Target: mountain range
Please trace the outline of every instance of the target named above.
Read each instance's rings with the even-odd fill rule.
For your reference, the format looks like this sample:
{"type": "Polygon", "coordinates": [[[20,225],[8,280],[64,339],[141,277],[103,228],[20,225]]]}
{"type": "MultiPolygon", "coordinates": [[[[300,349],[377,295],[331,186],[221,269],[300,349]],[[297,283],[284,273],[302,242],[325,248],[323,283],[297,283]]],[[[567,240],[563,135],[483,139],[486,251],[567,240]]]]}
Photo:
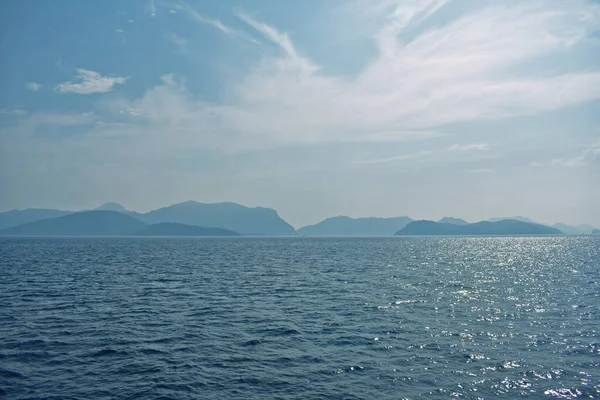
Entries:
{"type": "Polygon", "coordinates": [[[36,209],[14,210],[0,213],[0,235],[127,235],[137,234],[147,236],[225,236],[236,235],[289,236],[299,234],[306,236],[379,236],[423,234],[554,234],[558,233],[573,234],[597,234],[593,227],[588,225],[571,226],[564,224],[549,226],[537,223],[526,217],[495,218],[473,224],[462,219],[448,216],[436,221],[416,221],[407,216],[388,218],[378,218],[374,217],[354,218],[343,216],[328,218],[316,224],[305,226],[296,230],[272,209],[260,207],[253,208],[234,203],[204,203],[189,201],[142,213],[131,211],[116,203],[106,203],[94,210],[79,212],[49,209],[36,209]],[[130,219],[123,219],[118,216],[124,216],[130,219]]]}
{"type": "Polygon", "coordinates": [[[149,225],[133,217],[117,211],[105,210],[95,210],[72,213],[67,215],[30,222],[2,230],[0,234],[18,236],[240,236],[237,232],[221,228],[195,226],[169,222],[158,223],[149,225]]]}
{"type": "MultiPolygon", "coordinates": [[[[151,211],[147,213],[139,213],[128,210],[116,203],[106,203],[92,211],[117,213],[134,219],[145,226],[162,223],[173,223],[206,228],[219,228],[239,234],[246,235],[296,235],[295,229],[280,217],[275,210],[261,207],[252,208],[233,203],[221,203],[209,204],[189,201],[151,211]]],[[[52,219],[81,214],[83,212],[72,212],[53,210],[14,210],[0,214],[0,234],[24,234],[31,229],[36,231],[40,229],[44,231],[51,228],[42,228],[46,222],[41,225],[22,225],[37,221],[52,219]]],[[[79,215],[76,220],[64,219],[56,226],[58,231],[63,232],[65,223],[78,223],[83,218],[79,215]]],[[[97,235],[104,235],[105,230],[99,224],[97,235]]],[[[109,214],[91,214],[97,217],[109,214]]],[[[165,229],[173,227],[162,226],[165,229]]],[[[75,231],[80,228],[74,227],[75,231]]],[[[98,219],[95,223],[100,223],[98,219]]]]}

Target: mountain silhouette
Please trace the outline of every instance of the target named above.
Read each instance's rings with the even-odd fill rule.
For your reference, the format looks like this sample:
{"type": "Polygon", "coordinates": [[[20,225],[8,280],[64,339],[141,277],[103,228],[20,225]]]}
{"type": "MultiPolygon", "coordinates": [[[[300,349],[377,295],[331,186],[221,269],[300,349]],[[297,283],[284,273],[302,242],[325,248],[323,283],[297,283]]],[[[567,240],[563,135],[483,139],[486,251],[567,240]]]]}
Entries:
{"type": "Polygon", "coordinates": [[[23,210],[13,210],[0,213],[0,230],[31,222],[32,222],[44,219],[59,217],[73,213],[70,211],[66,211],[50,209],[27,209],[23,210]]]}
{"type": "Polygon", "coordinates": [[[49,236],[121,236],[128,235],[140,229],[147,224],[134,218],[115,211],[93,210],[95,211],[86,211],[69,214],[64,216],[31,222],[6,229],[0,231],[0,235],[26,235],[49,236]]]}
{"type": "Polygon", "coordinates": [[[516,220],[502,220],[495,222],[485,221],[464,225],[457,225],[424,220],[411,222],[404,228],[396,233],[396,235],[550,235],[563,234],[558,229],[538,224],[516,220]]]}
{"type": "MultiPolygon", "coordinates": [[[[117,212],[149,225],[168,222],[192,226],[220,228],[244,235],[295,235],[296,231],[272,209],[260,207],[251,208],[235,203],[215,203],[209,204],[189,201],[143,213],[128,210],[118,203],[108,202],[103,204],[95,210],[87,211],[108,211],[117,212]]],[[[414,220],[407,216],[392,218],[378,218],[374,217],[356,218],[338,216],[326,219],[316,224],[303,227],[298,230],[299,234],[319,236],[383,236],[396,234],[414,220]]],[[[81,212],[51,209],[26,209],[0,212],[0,233],[6,235],[9,228],[15,228],[21,225],[43,220],[58,218],[73,214],[81,214],[81,212]]],[[[591,234],[595,229],[589,225],[580,225],[574,226],[558,223],[551,226],[564,234],[591,234]]],[[[460,226],[474,225],[462,219],[451,217],[444,217],[436,223],[460,226]]],[[[492,218],[486,222],[514,221],[515,220],[540,226],[548,226],[537,223],[526,217],[514,217],[512,218],[492,218]]],[[[34,228],[28,226],[21,228],[24,232],[34,228]]],[[[480,228],[484,231],[488,228],[484,225],[480,228]]],[[[456,232],[451,228],[447,228],[448,232],[456,232]]],[[[469,233],[448,233],[452,234],[471,234],[469,233]]],[[[446,230],[437,226],[437,230],[446,230]]],[[[123,231],[115,227],[118,232],[123,231]]],[[[425,229],[422,225],[419,229],[425,229]]],[[[19,230],[13,230],[14,234],[19,230]]]]}
{"type": "Polygon", "coordinates": [[[466,221],[462,219],[451,217],[444,217],[437,222],[439,223],[446,223],[456,225],[466,225],[470,224],[466,221]]]}
{"type": "Polygon", "coordinates": [[[127,212],[128,211],[126,208],[121,205],[117,203],[111,202],[106,202],[94,210],[109,211],[127,212]]]}
{"type": "Polygon", "coordinates": [[[499,217],[491,218],[487,221],[492,222],[498,222],[504,220],[515,220],[523,222],[533,223],[538,224],[537,222],[532,220],[529,218],[521,216],[515,216],[513,217],[499,217]]]}
{"type": "Polygon", "coordinates": [[[240,234],[236,232],[222,228],[204,227],[176,223],[166,222],[146,226],[132,233],[133,236],[240,236],[240,234]]]}
{"type": "Polygon", "coordinates": [[[591,233],[594,235],[600,235],[600,229],[594,229],[591,233]]]}
{"type": "Polygon", "coordinates": [[[373,235],[380,236],[392,235],[400,229],[406,226],[412,219],[408,217],[382,218],[369,217],[363,218],[353,218],[345,216],[338,216],[326,219],[316,224],[303,227],[298,230],[300,234],[316,236],[369,236],[373,235]]]}
{"type": "Polygon", "coordinates": [[[583,225],[573,226],[565,224],[559,223],[553,225],[554,228],[558,229],[567,234],[573,235],[590,234],[591,234],[594,229],[595,228],[589,225],[583,225]]]}
{"type": "Polygon", "coordinates": [[[230,230],[245,235],[295,235],[295,229],[280,217],[275,210],[261,207],[252,208],[234,203],[201,203],[193,201],[188,201],[148,212],[141,217],[144,222],[151,224],[166,222],[173,222],[190,225],[209,227],[218,227],[230,230]]]}

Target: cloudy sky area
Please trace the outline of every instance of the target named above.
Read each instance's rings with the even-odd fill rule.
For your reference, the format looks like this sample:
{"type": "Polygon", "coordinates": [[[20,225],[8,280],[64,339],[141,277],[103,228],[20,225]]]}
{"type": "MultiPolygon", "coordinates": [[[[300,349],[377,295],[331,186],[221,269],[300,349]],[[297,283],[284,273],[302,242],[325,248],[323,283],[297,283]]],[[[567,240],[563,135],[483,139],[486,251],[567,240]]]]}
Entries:
{"type": "Polygon", "coordinates": [[[234,201],[250,206],[273,207],[296,228],[338,214],[354,216],[407,216],[432,219],[450,215],[473,221],[491,217],[524,215],[544,223],[600,224],[600,1],[592,0],[495,1],[475,0],[237,1],[35,1],[6,0],[0,3],[0,210],[34,207],[85,209],[113,200],[139,212],[191,199],[204,202],[234,201]]]}

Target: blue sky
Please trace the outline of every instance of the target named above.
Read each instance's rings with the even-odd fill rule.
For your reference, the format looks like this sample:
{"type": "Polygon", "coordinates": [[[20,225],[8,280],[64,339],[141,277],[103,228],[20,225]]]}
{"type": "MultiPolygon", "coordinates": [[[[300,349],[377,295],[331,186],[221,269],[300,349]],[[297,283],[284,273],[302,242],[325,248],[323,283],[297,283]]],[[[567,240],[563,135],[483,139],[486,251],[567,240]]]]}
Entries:
{"type": "Polygon", "coordinates": [[[297,228],[333,215],[435,218],[450,215],[473,221],[496,216],[524,215],[544,223],[600,223],[600,2],[587,0],[560,1],[388,0],[318,1],[119,1],[39,0],[34,3],[8,0],[0,2],[0,209],[41,207],[83,210],[111,200],[141,211],[191,199],[207,202],[230,201],[272,207],[297,228]]]}

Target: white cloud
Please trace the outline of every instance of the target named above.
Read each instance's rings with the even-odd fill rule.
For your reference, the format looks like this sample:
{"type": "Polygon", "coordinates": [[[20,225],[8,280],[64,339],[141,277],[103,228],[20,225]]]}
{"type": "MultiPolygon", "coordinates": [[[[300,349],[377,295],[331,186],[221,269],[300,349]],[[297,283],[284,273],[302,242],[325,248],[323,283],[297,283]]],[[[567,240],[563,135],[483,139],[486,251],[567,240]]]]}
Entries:
{"type": "Polygon", "coordinates": [[[124,30],[119,28],[118,28],[114,30],[116,33],[123,34],[124,32],[124,30]]]}
{"type": "Polygon", "coordinates": [[[156,6],[154,0],[149,0],[148,6],[148,10],[150,14],[152,17],[156,16],[156,6]]]}
{"type": "MultiPolygon", "coordinates": [[[[174,75],[164,76],[161,83],[149,89],[139,98],[113,100],[107,105],[126,125],[108,125],[93,128],[98,148],[110,149],[117,142],[103,139],[120,137],[131,147],[166,155],[194,149],[227,153],[338,142],[400,142],[435,138],[443,134],[444,124],[497,119],[545,112],[600,98],[600,70],[531,76],[520,73],[518,67],[552,54],[566,54],[573,45],[586,46],[588,37],[600,23],[599,7],[577,0],[567,8],[556,2],[505,3],[505,7],[481,6],[448,22],[425,25],[426,20],[447,4],[441,1],[401,2],[391,14],[382,17],[375,39],[378,53],[355,77],[340,77],[325,73],[318,65],[295,46],[290,36],[265,23],[244,15],[239,16],[256,32],[277,45],[279,51],[275,56],[270,52],[238,78],[229,80],[221,104],[199,101],[174,75]]],[[[491,146],[474,138],[475,143],[454,145],[433,150],[426,147],[392,157],[376,156],[361,163],[378,163],[438,159],[448,160],[478,157],[491,146]]],[[[57,91],[89,94],[108,91],[126,79],[105,77],[93,71],[78,70],[80,81],[60,84],[57,91]]],[[[237,31],[186,6],[176,6],[178,10],[200,23],[207,24],[235,37],[237,31]]],[[[387,5],[372,12],[381,13],[391,7],[387,5]]]]}
{"type": "Polygon", "coordinates": [[[568,158],[554,159],[552,162],[553,165],[570,168],[582,167],[588,162],[593,159],[600,156],[600,138],[597,141],[587,148],[582,151],[578,156],[572,158],[568,158]]]}
{"type": "Polygon", "coordinates": [[[56,87],[56,90],[62,93],[73,93],[84,94],[103,93],[111,91],[114,85],[119,84],[123,84],[127,78],[123,77],[113,77],[101,76],[98,72],[82,69],[77,69],[78,74],[77,77],[79,81],[77,82],[68,81],[60,84],[56,87]]]}
{"type": "Polygon", "coordinates": [[[29,82],[25,85],[27,89],[35,92],[36,91],[40,90],[43,86],[44,85],[34,82],[29,82]]]}

